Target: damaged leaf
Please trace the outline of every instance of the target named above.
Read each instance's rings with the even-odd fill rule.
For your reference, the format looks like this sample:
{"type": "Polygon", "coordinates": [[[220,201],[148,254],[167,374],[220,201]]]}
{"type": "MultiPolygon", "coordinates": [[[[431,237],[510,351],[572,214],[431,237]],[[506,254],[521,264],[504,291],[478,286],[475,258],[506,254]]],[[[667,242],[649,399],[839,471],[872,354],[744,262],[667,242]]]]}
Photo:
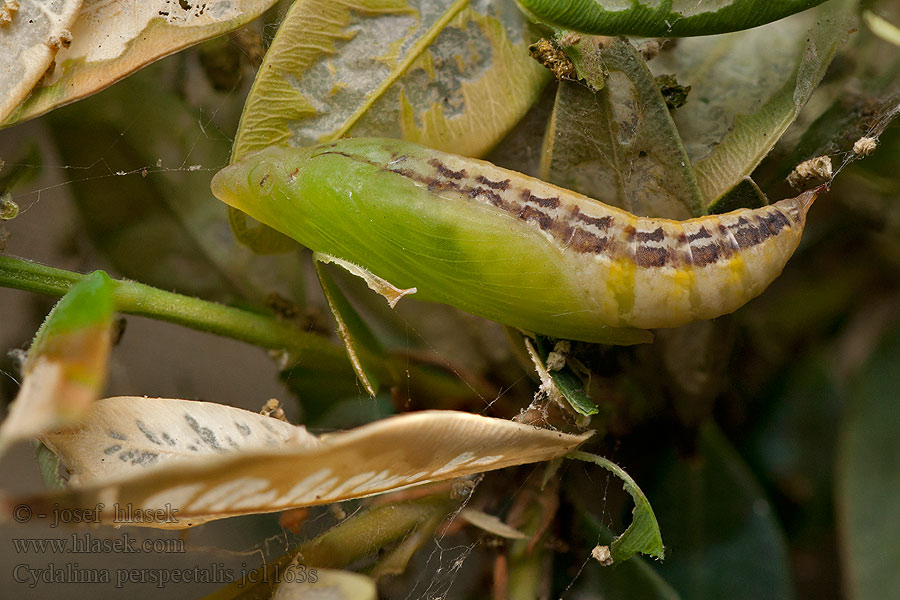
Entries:
{"type": "Polygon", "coordinates": [[[55,68],[44,77],[25,102],[8,117],[0,109],[0,128],[38,116],[52,109],[95,93],[150,63],[201,41],[241,27],[275,4],[275,0],[210,0],[190,3],[167,0],[85,0],[69,33],[69,42],[62,46],[56,56],[55,68]]]}
{"type": "Polygon", "coordinates": [[[0,123],[4,122],[12,111],[21,103],[54,63],[54,59],[61,48],[66,46],[73,40],[70,29],[82,4],[81,0],[63,0],[53,3],[40,0],[0,0],[0,71],[0,123]]]}
{"type": "Polygon", "coordinates": [[[116,523],[114,504],[136,508],[131,524],[163,528],[185,528],[216,519],[254,513],[271,512],[368,496],[400,488],[559,457],[575,448],[592,434],[571,435],[507,421],[452,411],[424,411],[389,418],[348,431],[312,437],[305,429],[269,420],[259,421],[257,414],[225,406],[184,400],[125,397],[100,400],[78,428],[45,436],[43,442],[58,452],[79,485],[62,492],[26,499],[28,505],[93,506],[102,501],[107,507],[100,516],[103,523],[116,523]],[[167,518],[146,519],[146,515],[160,515],[162,510],[167,518]],[[122,461],[108,458],[124,452],[122,461]]]}
{"type": "Polygon", "coordinates": [[[75,284],[53,309],[39,330],[29,351],[23,369],[24,378],[20,391],[10,408],[9,414],[0,427],[0,450],[15,441],[34,436],[55,427],[65,426],[78,422],[102,392],[105,383],[114,312],[113,283],[106,273],[98,270],[75,284]]]}

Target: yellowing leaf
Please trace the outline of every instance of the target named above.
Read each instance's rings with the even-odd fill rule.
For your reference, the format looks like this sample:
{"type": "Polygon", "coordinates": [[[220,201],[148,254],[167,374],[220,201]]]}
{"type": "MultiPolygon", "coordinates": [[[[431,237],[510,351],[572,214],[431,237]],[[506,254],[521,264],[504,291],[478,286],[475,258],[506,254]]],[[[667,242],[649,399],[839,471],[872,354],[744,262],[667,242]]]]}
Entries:
{"type": "Polygon", "coordinates": [[[276,0],[208,0],[204,2],[181,3],[168,0],[86,0],[71,28],[71,44],[62,48],[56,56],[56,65],[29,97],[10,117],[0,109],[0,125],[7,126],[42,114],[54,108],[92,94],[154,61],[201,41],[243,26],[274,4],[276,0]]]}
{"type": "Polygon", "coordinates": [[[51,65],[58,51],[70,38],[69,30],[81,5],[81,0],[66,0],[55,2],[44,0],[19,0],[15,3],[4,0],[0,5],[1,12],[0,17],[0,122],[1,124],[38,82],[51,65]]]}
{"type": "Polygon", "coordinates": [[[261,419],[253,413],[221,405],[182,400],[123,397],[99,401],[79,428],[43,437],[43,442],[60,454],[67,467],[75,474],[78,487],[25,500],[35,510],[43,504],[93,508],[103,503],[98,515],[103,523],[129,523],[160,528],[183,528],[230,516],[275,511],[368,496],[399,488],[559,457],[586,440],[592,434],[572,435],[502,420],[453,411],[426,411],[395,416],[345,432],[326,434],[313,439],[304,429],[261,419]]]}
{"type": "MultiPolygon", "coordinates": [[[[303,146],[347,136],[398,137],[464,155],[477,156],[488,152],[527,111],[549,78],[548,72],[528,57],[528,25],[512,0],[479,1],[405,0],[297,0],[289,10],[261,66],[246,103],[233,147],[232,162],[271,145],[303,146]]],[[[270,254],[296,249],[296,243],[268,227],[258,224],[231,208],[232,228],[237,238],[256,252],[270,254]]]]}
{"type": "Polygon", "coordinates": [[[9,443],[34,436],[55,427],[67,426],[78,421],[89,409],[91,403],[99,397],[105,384],[114,312],[113,283],[105,273],[99,271],[87,276],[72,287],[53,309],[36,335],[25,362],[23,383],[19,393],[10,408],[9,414],[0,427],[0,453],[9,443]]]}
{"type": "Polygon", "coordinates": [[[465,155],[480,155],[489,150],[530,107],[549,75],[527,56],[526,23],[511,0],[493,2],[458,0],[451,4],[434,0],[406,2],[402,0],[301,0],[293,4],[271,46],[249,95],[234,146],[233,161],[273,144],[305,145],[347,136],[399,137],[465,155]]]}

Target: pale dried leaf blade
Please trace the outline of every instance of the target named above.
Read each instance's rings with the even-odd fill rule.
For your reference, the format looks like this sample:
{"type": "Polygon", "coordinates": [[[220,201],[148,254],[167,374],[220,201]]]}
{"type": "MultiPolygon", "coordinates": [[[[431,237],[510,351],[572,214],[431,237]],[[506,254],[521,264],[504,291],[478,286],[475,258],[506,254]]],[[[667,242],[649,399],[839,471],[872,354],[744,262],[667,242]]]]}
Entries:
{"type": "Polygon", "coordinates": [[[19,392],[9,409],[9,413],[0,427],[0,454],[14,442],[35,436],[53,427],[58,426],[69,416],[75,417],[81,410],[85,410],[96,397],[97,391],[93,386],[81,385],[68,379],[65,374],[65,365],[58,361],[39,357],[24,378],[19,392]]]}
{"type": "Polygon", "coordinates": [[[399,288],[388,281],[379,277],[362,267],[352,263],[327,254],[316,252],[313,259],[324,264],[333,263],[340,266],[352,274],[363,279],[371,290],[377,293],[385,298],[391,308],[395,308],[396,305],[404,296],[416,293],[418,288],[399,288]]]}
{"type": "Polygon", "coordinates": [[[296,574],[286,574],[271,600],[376,600],[378,596],[375,581],[367,576],[349,571],[316,568],[312,569],[293,565],[287,569],[295,568],[296,574]]]}
{"type": "Polygon", "coordinates": [[[71,28],[71,44],[58,50],[55,69],[45,77],[27,100],[6,120],[6,115],[0,110],[0,125],[8,125],[38,116],[54,108],[93,94],[150,63],[196,43],[243,26],[272,6],[276,0],[208,0],[204,2],[181,3],[168,0],[85,0],[71,28]]]}
{"type": "Polygon", "coordinates": [[[6,8],[4,21],[9,21],[0,25],[0,124],[23,101],[51,65],[60,47],[69,37],[68,31],[71,27],[82,4],[81,0],[19,0],[17,9],[12,11],[9,1],[0,6],[6,8]]]}
{"type": "Polygon", "coordinates": [[[463,509],[459,516],[469,523],[487,532],[502,538],[509,539],[526,539],[528,536],[516,529],[508,525],[497,517],[484,512],[472,509],[463,509]]]}
{"type": "Polygon", "coordinates": [[[71,485],[82,486],[108,480],[133,476],[150,468],[157,468],[176,463],[191,463],[204,458],[243,452],[319,447],[320,442],[303,428],[270,417],[240,409],[213,403],[172,399],[127,397],[113,397],[97,401],[80,427],[48,433],[40,437],[41,441],[56,454],[69,469],[71,485]]]}
{"type": "MultiPolygon", "coordinates": [[[[52,440],[59,452],[74,456],[92,447],[93,458],[76,457],[81,487],[26,500],[32,507],[56,503],[62,506],[95,506],[99,501],[106,505],[101,517],[105,523],[115,523],[114,506],[133,506],[136,524],[165,528],[182,528],[225,517],[282,510],[368,496],[400,488],[559,457],[579,445],[592,434],[572,435],[482,416],[451,411],[427,411],[396,416],[345,432],[322,435],[314,445],[299,428],[273,424],[292,438],[273,448],[232,449],[217,424],[236,430],[236,415],[242,415],[246,425],[254,414],[215,404],[176,400],[137,398],[115,398],[100,402],[80,431],[86,432],[83,442],[74,434],[52,440]],[[147,430],[162,443],[166,434],[190,454],[170,462],[111,460],[103,452],[125,441],[137,443],[135,450],[164,447],[148,439],[147,430]],[[163,510],[167,518],[140,519],[140,510],[163,510]],[[206,451],[190,455],[197,440],[206,441],[206,451]],[[138,425],[136,415],[147,417],[138,425]],[[109,426],[117,423],[114,436],[109,426]]],[[[112,453],[128,451],[124,446],[112,453]]]]}

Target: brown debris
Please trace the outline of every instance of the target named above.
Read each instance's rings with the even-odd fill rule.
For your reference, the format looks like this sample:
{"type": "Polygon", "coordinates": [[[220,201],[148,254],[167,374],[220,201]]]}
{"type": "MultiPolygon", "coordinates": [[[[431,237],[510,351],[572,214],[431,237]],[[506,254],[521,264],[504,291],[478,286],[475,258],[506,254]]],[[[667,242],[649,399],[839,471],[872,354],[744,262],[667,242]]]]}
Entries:
{"type": "Polygon", "coordinates": [[[0,26],[7,26],[12,22],[13,18],[18,11],[20,7],[18,0],[5,0],[2,7],[0,7],[0,26]]]}
{"type": "Polygon", "coordinates": [[[819,156],[798,164],[787,178],[788,183],[794,188],[799,190],[809,188],[831,179],[833,173],[831,160],[829,156],[819,156]]]}
{"type": "Polygon", "coordinates": [[[558,80],[576,80],[577,78],[574,64],[563,51],[557,48],[553,43],[543,38],[529,47],[529,55],[542,65],[550,70],[558,80]]]}

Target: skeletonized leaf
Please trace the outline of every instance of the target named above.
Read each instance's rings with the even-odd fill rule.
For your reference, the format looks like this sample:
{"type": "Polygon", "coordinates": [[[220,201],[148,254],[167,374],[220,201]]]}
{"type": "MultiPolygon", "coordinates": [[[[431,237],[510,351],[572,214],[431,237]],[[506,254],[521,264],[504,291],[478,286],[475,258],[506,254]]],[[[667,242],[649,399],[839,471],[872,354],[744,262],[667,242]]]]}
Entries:
{"type": "MultiPolygon", "coordinates": [[[[232,161],[274,144],[302,146],[347,136],[399,137],[471,157],[486,153],[525,114],[550,76],[528,56],[527,23],[511,0],[488,1],[392,0],[297,0],[289,10],[270,48],[249,95],[234,144],[232,161]]],[[[246,218],[232,214],[238,239],[261,252],[274,252],[292,247],[285,237],[267,228],[247,224],[246,218]]]]}
{"type": "Polygon", "coordinates": [[[625,38],[602,42],[599,38],[584,37],[569,50],[580,75],[590,81],[605,82],[596,94],[579,83],[560,81],[553,114],[545,136],[541,178],[642,216],[682,219],[705,214],[705,209],[695,176],[665,102],[654,79],[638,51],[625,38]]]}
{"type": "Polygon", "coordinates": [[[342,1],[302,0],[293,4],[270,48],[248,98],[234,145],[233,161],[273,144],[305,145],[350,136],[402,138],[465,155],[480,155],[489,149],[526,112],[547,80],[547,73],[528,57],[525,23],[512,2],[459,1],[449,4],[435,0],[407,1],[357,0],[342,1]]]}
{"type": "Polygon", "coordinates": [[[11,407],[9,414],[0,427],[0,451],[14,441],[34,436],[51,428],[65,426],[78,421],[100,395],[106,378],[107,362],[111,344],[111,330],[114,311],[112,282],[105,272],[97,271],[77,283],[55,306],[38,332],[27,356],[22,387],[11,407]]]}
{"type": "Polygon", "coordinates": [[[628,34],[652,37],[699,36],[751,28],[776,20],[820,4],[826,0],[720,0],[712,3],[695,0],[664,0],[660,2],[609,0],[518,0],[521,7],[536,21],[554,28],[569,29],[586,33],[606,35],[628,34]]]}
{"type": "Polygon", "coordinates": [[[698,183],[708,206],[752,172],[795,119],[817,86],[838,49],[844,44],[855,22],[854,11],[855,3],[850,0],[836,0],[817,9],[753,30],[717,36],[681,40],[676,49],[662,53],[649,64],[655,74],[675,73],[680,84],[693,87],[686,104],[675,111],[674,118],[688,154],[694,166],[698,183]]]}
{"type": "Polygon", "coordinates": [[[0,123],[5,126],[38,116],[54,108],[92,94],[154,61],[201,41],[241,27],[272,6],[276,0],[208,0],[204,2],[174,2],[167,0],[85,0],[71,29],[71,44],[61,49],[56,56],[56,66],[34,90],[29,98],[8,118],[0,110],[0,123]]]}
{"type": "Polygon", "coordinates": [[[71,38],[69,31],[82,4],[81,0],[19,0],[15,2],[4,0],[0,5],[0,124],[19,105],[50,67],[61,46],[66,45],[71,38]]]}
{"type": "Polygon", "coordinates": [[[241,449],[238,444],[253,413],[219,405],[182,400],[121,397],[99,401],[79,428],[44,440],[69,460],[65,465],[78,476],[79,487],[26,500],[32,508],[47,503],[71,507],[105,505],[101,518],[106,524],[115,522],[114,504],[142,511],[166,510],[167,519],[142,520],[136,511],[133,524],[164,528],[183,528],[220,518],[328,503],[510,466],[546,460],[564,455],[592,434],[571,435],[492,418],[451,411],[427,411],[391,417],[350,431],[323,435],[313,445],[304,428],[282,429],[281,445],[241,449]],[[139,458],[148,448],[158,453],[174,446],[182,450],[175,457],[139,458]],[[111,461],[110,456],[124,452],[125,459],[111,461]]]}

